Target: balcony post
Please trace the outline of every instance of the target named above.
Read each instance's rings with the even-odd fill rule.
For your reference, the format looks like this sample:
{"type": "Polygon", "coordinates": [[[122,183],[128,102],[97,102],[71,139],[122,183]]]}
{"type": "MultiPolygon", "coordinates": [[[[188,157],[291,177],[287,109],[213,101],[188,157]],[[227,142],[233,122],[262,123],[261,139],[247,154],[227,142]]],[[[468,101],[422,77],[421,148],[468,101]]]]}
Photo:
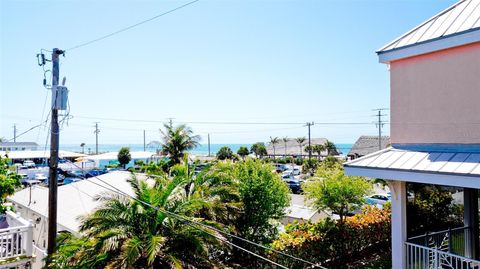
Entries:
{"type": "Polygon", "coordinates": [[[27,230],[25,244],[25,249],[26,253],[25,253],[27,257],[31,257],[33,252],[33,226],[30,222],[27,227],[28,227],[27,230]]]}
{"type": "Polygon", "coordinates": [[[391,240],[392,248],[392,269],[406,269],[406,248],[405,243],[407,239],[407,229],[406,210],[407,202],[406,184],[404,181],[392,180],[387,180],[389,187],[392,194],[391,208],[392,212],[391,223],[392,242],[391,240]]]}
{"type": "Polygon", "coordinates": [[[479,256],[478,246],[479,244],[479,222],[478,213],[479,215],[478,206],[478,193],[477,189],[464,188],[464,226],[468,227],[466,234],[465,243],[465,256],[474,259],[478,260],[479,256]]]}

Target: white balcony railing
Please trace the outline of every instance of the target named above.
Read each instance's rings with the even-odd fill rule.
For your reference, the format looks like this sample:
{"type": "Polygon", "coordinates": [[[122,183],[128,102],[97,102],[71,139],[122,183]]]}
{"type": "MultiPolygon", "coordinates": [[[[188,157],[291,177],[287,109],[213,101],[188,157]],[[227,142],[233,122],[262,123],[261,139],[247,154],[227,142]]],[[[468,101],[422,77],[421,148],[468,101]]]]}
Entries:
{"type": "Polygon", "coordinates": [[[4,229],[0,229],[0,261],[8,261],[18,257],[32,257],[33,237],[33,229],[32,225],[15,214],[11,212],[7,212],[7,220],[10,227],[4,229]]]}
{"type": "Polygon", "coordinates": [[[475,260],[458,255],[446,252],[435,248],[431,248],[407,242],[406,245],[406,259],[407,269],[467,269],[480,269],[480,261],[475,260]]]}

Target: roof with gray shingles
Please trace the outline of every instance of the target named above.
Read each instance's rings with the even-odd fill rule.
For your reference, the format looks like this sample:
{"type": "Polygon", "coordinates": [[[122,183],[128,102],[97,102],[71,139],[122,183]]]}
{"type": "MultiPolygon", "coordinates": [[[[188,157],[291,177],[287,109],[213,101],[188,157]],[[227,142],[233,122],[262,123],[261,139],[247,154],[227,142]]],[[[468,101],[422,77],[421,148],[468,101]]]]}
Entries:
{"type": "MultiPolygon", "coordinates": [[[[359,157],[364,156],[379,150],[379,144],[378,140],[379,140],[378,136],[361,136],[355,143],[352,148],[347,155],[348,156],[354,156],[359,157]]],[[[390,137],[388,136],[382,136],[381,139],[381,149],[385,149],[390,143],[390,137]]]]}
{"type": "Polygon", "coordinates": [[[461,0],[450,7],[439,13],[413,29],[405,34],[399,37],[380,49],[376,52],[381,53],[417,44],[461,34],[473,31],[480,31],[480,0],[461,0]]]}

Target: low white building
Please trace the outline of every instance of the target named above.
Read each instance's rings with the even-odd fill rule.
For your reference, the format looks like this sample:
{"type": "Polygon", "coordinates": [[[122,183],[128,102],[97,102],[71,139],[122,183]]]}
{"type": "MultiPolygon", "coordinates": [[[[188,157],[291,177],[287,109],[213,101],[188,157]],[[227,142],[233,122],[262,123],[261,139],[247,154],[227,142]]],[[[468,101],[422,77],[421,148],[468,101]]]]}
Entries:
{"type": "MultiPolygon", "coordinates": [[[[86,215],[92,212],[100,203],[94,198],[103,193],[109,192],[107,188],[112,189],[107,184],[112,185],[126,194],[133,195],[133,191],[127,180],[131,178],[132,173],[124,171],[116,171],[102,175],[97,178],[91,178],[58,187],[57,224],[57,232],[66,231],[73,233],[78,233],[80,224],[79,217],[86,215]]],[[[48,188],[38,185],[34,185],[29,188],[22,189],[6,199],[13,204],[16,210],[23,218],[32,220],[33,224],[33,240],[40,249],[46,249],[47,245],[48,209],[48,188]]],[[[137,173],[137,177],[145,177],[142,175],[137,173]]]]}
{"type": "Polygon", "coordinates": [[[9,152],[16,151],[37,150],[38,146],[39,146],[37,143],[33,142],[0,142],[0,151],[11,151],[9,152]]]}

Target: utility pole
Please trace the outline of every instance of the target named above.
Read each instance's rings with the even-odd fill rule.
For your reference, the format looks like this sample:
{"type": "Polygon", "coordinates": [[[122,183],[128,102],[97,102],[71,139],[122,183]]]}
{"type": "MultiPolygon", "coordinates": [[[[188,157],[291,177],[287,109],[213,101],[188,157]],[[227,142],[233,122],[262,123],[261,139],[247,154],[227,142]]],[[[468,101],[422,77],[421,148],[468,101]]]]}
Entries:
{"type": "Polygon", "coordinates": [[[382,117],[385,116],[386,116],[386,114],[382,114],[382,111],[389,110],[385,108],[374,109],[377,111],[377,114],[375,115],[378,119],[376,123],[374,124],[377,126],[378,130],[378,150],[381,150],[382,148],[382,128],[386,122],[387,121],[383,121],[382,117]]]}
{"type": "Polygon", "coordinates": [[[96,136],[96,155],[98,155],[98,135],[100,131],[98,128],[98,122],[95,122],[95,130],[94,132],[96,136]]]}
{"type": "Polygon", "coordinates": [[[13,126],[14,132],[14,137],[13,135],[14,144],[16,142],[17,132],[16,124],[15,122],[13,126]]]}
{"type": "Polygon", "coordinates": [[[210,135],[209,132],[207,138],[208,136],[208,156],[209,158],[211,153],[210,150],[210,135]]]}
{"type": "Polygon", "coordinates": [[[143,130],[143,143],[144,147],[143,145],[144,151],[146,151],[146,137],[145,130],[143,130]]]}
{"type": "Polygon", "coordinates": [[[58,109],[56,104],[58,96],[57,88],[59,81],[59,56],[63,54],[64,52],[55,47],[52,52],[52,99],[51,122],[51,134],[49,166],[49,190],[48,223],[48,240],[47,253],[49,256],[53,254],[55,250],[57,227],[57,175],[58,161],[59,139],[58,109]]]}
{"type": "Polygon", "coordinates": [[[310,160],[312,156],[311,143],[311,126],[314,125],[314,122],[307,122],[306,125],[308,128],[308,144],[309,152],[308,150],[309,158],[310,160]]]}

